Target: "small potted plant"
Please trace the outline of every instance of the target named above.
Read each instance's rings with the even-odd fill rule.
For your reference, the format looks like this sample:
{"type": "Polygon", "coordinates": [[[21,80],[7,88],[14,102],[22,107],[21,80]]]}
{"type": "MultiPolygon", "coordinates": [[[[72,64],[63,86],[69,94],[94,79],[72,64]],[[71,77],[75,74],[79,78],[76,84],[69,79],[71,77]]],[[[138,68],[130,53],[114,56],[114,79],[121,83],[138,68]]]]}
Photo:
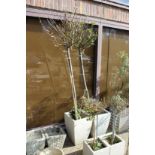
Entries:
{"type": "Polygon", "coordinates": [[[115,67],[113,72],[112,74],[112,78],[110,82],[110,86],[111,86],[113,92],[119,92],[121,98],[124,98],[126,101],[126,107],[121,111],[118,114],[116,122],[116,130],[118,133],[123,132],[128,130],[129,126],[129,58],[127,53],[123,51],[122,51],[117,54],[119,55],[117,55],[120,62],[120,63],[119,67],[115,67]]]}
{"type": "Polygon", "coordinates": [[[88,140],[83,142],[83,155],[109,155],[109,146],[99,138],[97,138],[94,143],[92,139],[90,139],[88,140]]]}
{"type": "Polygon", "coordinates": [[[124,155],[125,151],[125,142],[121,137],[116,134],[116,129],[117,117],[118,117],[120,112],[126,107],[126,103],[127,103],[125,98],[122,98],[120,94],[119,93],[118,91],[116,94],[111,97],[111,102],[110,107],[112,115],[112,133],[108,134],[104,137],[104,141],[105,139],[110,147],[110,154],[108,155],[124,155]]]}
{"type": "Polygon", "coordinates": [[[90,139],[83,142],[83,155],[109,155],[109,147],[107,143],[103,140],[100,139],[96,134],[96,128],[97,126],[95,125],[96,117],[95,117],[99,112],[100,114],[100,109],[101,111],[99,104],[94,104],[93,106],[89,106],[89,111],[88,109],[90,116],[91,120],[92,118],[93,124],[93,130],[94,128],[93,133],[94,131],[93,136],[94,137],[90,139]]]}

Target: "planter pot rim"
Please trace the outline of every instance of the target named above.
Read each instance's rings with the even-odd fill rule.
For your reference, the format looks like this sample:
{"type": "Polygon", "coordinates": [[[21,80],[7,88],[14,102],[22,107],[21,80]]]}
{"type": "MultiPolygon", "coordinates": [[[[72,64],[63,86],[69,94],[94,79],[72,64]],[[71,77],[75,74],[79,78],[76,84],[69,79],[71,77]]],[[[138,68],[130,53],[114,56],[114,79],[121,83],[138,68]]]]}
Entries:
{"type": "Polygon", "coordinates": [[[33,129],[33,130],[26,131],[26,135],[28,134],[33,133],[35,134],[35,132],[40,132],[41,136],[40,138],[37,138],[29,140],[27,137],[27,135],[26,138],[26,142],[28,143],[29,142],[36,141],[40,141],[45,140],[46,137],[45,136],[43,133],[43,131],[38,129],[37,130],[33,129]]]}
{"type": "Polygon", "coordinates": [[[105,114],[109,114],[111,112],[107,111],[109,110],[103,109],[103,111],[100,111],[102,112],[95,114],[98,115],[105,114]]]}
{"type": "Polygon", "coordinates": [[[91,120],[86,120],[90,118],[86,117],[76,120],[71,117],[70,112],[65,112],[64,114],[68,116],[72,121],[72,122],[76,123],[75,122],[83,121],[81,120],[93,121],[91,120]]]}
{"type": "Polygon", "coordinates": [[[109,142],[105,139],[109,136],[113,134],[112,133],[113,132],[108,133],[102,136],[100,136],[100,139],[105,142],[107,142],[105,143],[111,146],[116,145],[120,143],[125,142],[125,140],[120,137],[120,136],[116,134],[115,136],[120,140],[120,142],[113,144],[112,145],[108,143],[109,142]]]}

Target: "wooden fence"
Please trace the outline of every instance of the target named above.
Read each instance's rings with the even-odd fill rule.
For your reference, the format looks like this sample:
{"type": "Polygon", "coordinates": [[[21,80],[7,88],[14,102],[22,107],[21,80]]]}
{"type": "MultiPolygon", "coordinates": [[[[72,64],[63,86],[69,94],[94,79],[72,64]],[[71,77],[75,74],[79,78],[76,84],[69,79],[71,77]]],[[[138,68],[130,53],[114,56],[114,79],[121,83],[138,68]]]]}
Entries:
{"type": "Polygon", "coordinates": [[[43,8],[60,11],[65,12],[75,12],[76,9],[76,13],[79,14],[85,15],[91,17],[95,17],[99,18],[104,19],[121,22],[124,23],[129,23],[129,12],[128,7],[119,7],[112,5],[105,4],[92,1],[80,0],[27,0],[26,3],[29,6],[37,7],[39,8],[43,8]]]}

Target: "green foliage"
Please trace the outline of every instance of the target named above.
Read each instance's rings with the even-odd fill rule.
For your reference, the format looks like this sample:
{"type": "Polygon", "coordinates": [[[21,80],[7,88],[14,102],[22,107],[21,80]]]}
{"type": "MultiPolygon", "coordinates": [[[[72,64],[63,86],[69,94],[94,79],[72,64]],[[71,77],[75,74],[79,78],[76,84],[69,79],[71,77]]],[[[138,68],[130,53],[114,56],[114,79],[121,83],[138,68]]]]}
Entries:
{"type": "Polygon", "coordinates": [[[115,68],[114,72],[112,74],[112,79],[110,83],[110,85],[113,91],[113,96],[111,98],[111,106],[114,111],[115,108],[115,112],[120,112],[125,107],[126,107],[129,100],[129,61],[128,54],[123,51],[120,51],[117,56],[119,57],[120,61],[121,62],[119,67],[115,68]]]}
{"type": "Polygon", "coordinates": [[[104,146],[101,140],[100,139],[96,139],[96,140],[89,144],[94,152],[95,151],[96,151],[101,149],[105,147],[104,146]]]}
{"type": "Polygon", "coordinates": [[[112,96],[111,99],[111,110],[116,114],[117,114],[123,110],[127,105],[127,101],[124,97],[123,99],[119,93],[117,94],[112,96]]]}
{"type": "Polygon", "coordinates": [[[82,96],[84,97],[81,97],[79,104],[78,104],[81,109],[83,109],[89,118],[89,119],[93,119],[94,118],[96,114],[98,114],[102,112],[106,106],[107,105],[103,102],[99,101],[95,99],[90,98],[88,99],[89,98],[82,96]]]}
{"type": "Polygon", "coordinates": [[[116,131],[116,123],[118,114],[126,107],[127,107],[129,99],[129,63],[128,54],[122,51],[118,53],[118,56],[120,60],[120,66],[116,68],[112,74],[112,78],[111,83],[110,82],[113,92],[112,96],[110,98],[110,107],[112,114],[112,134],[110,142],[111,144],[115,143],[115,141],[116,135],[115,137],[116,131]]]}
{"type": "MultiPolygon", "coordinates": [[[[89,99],[86,97],[82,96],[78,102],[78,119],[86,117],[88,117],[89,121],[90,120],[94,119],[95,115],[102,112],[104,110],[105,106],[105,104],[103,102],[95,100],[91,98],[89,99]]],[[[75,114],[74,107],[71,111],[71,114],[72,118],[76,119],[75,118],[75,114]]]]}
{"type": "Polygon", "coordinates": [[[79,51],[84,51],[85,49],[90,47],[90,46],[94,45],[94,43],[97,38],[97,33],[95,32],[93,27],[95,26],[93,24],[89,25],[84,24],[86,23],[79,22],[76,24],[76,28],[75,32],[76,32],[75,38],[75,42],[74,46],[75,48],[81,50],[79,51]]]}
{"type": "Polygon", "coordinates": [[[105,139],[109,142],[108,143],[112,145],[113,144],[119,143],[120,142],[120,138],[119,140],[115,135],[114,141],[112,135],[109,136],[105,139]]]}

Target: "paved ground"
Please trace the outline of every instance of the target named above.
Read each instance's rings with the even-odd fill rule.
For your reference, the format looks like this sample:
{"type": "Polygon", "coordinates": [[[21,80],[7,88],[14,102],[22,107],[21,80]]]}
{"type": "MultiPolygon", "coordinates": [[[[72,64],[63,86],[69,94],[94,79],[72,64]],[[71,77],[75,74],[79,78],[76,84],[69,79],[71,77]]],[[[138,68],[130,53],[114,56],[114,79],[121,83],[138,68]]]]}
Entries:
{"type": "MultiPolygon", "coordinates": [[[[66,155],[82,155],[82,148],[83,148],[82,144],[80,145],[74,146],[71,142],[69,138],[67,136],[63,150],[65,154],[66,155]]],[[[120,134],[119,134],[126,142],[126,151],[125,155],[128,155],[127,151],[128,141],[128,132],[120,134]]]]}

